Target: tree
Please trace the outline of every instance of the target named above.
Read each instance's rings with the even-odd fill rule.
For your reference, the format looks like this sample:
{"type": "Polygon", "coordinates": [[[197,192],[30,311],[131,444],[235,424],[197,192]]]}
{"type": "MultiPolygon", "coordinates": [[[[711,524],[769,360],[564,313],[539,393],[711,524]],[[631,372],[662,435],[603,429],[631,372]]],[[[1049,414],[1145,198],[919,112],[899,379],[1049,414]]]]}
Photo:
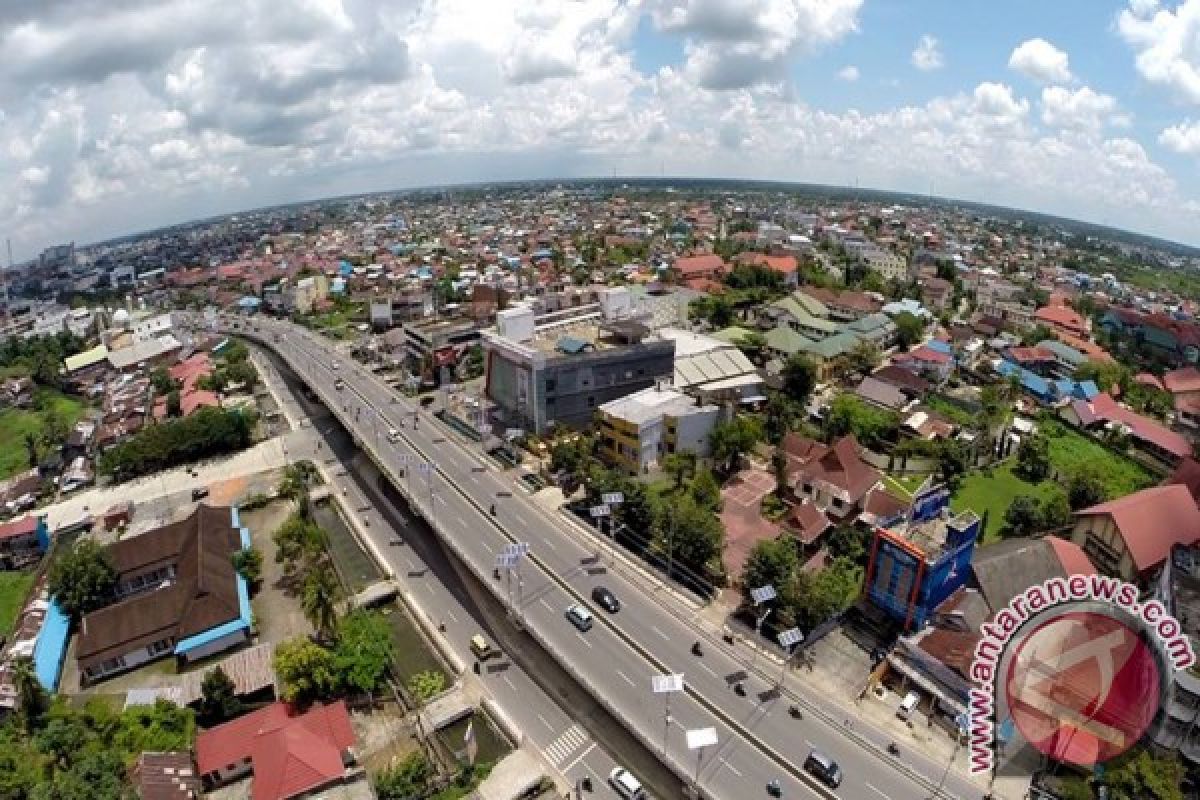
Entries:
{"type": "Polygon", "coordinates": [[[304,518],[297,512],[288,518],[272,536],[276,549],[276,562],[284,565],[285,577],[292,577],[303,567],[317,565],[326,555],[326,533],[312,521],[304,518]]]}
{"type": "Polygon", "coordinates": [[[116,586],[117,576],[110,557],[106,550],[91,539],[83,538],[78,540],[72,548],[53,561],[48,574],[48,591],[63,612],[68,616],[75,619],[108,603],[111,599],[116,586]]]}
{"type": "Polygon", "coordinates": [[[1006,510],[1004,519],[1008,530],[1015,536],[1028,536],[1037,530],[1041,523],[1041,515],[1038,501],[1032,495],[1019,495],[1013,499],[1006,510]]]}
{"type": "Polygon", "coordinates": [[[226,379],[229,384],[240,384],[246,389],[252,389],[258,379],[258,375],[257,371],[252,364],[247,361],[243,361],[229,364],[225,367],[224,371],[226,379]]]}
{"type": "Polygon", "coordinates": [[[845,355],[845,365],[848,372],[853,373],[866,374],[872,372],[882,361],[882,354],[879,348],[873,341],[863,339],[845,355]]]}
{"type": "Polygon", "coordinates": [[[662,463],[662,469],[671,477],[676,490],[682,489],[684,481],[696,470],[696,454],[689,452],[675,452],[664,456],[662,463]]]}
{"type": "Polygon", "coordinates": [[[316,481],[317,475],[315,466],[309,461],[302,461],[286,466],[278,488],[279,495],[296,503],[299,515],[303,519],[308,519],[311,509],[308,501],[310,488],[316,481]]]}
{"type": "Polygon", "coordinates": [[[37,446],[37,438],[33,432],[26,432],[24,436],[24,443],[26,448],[28,465],[31,469],[38,467],[40,461],[37,446]]]}
{"type": "Polygon", "coordinates": [[[166,394],[166,415],[171,418],[178,418],[183,416],[180,393],[178,389],[173,388],[166,394]]]}
{"type": "Polygon", "coordinates": [[[304,705],[331,694],[339,684],[336,662],[333,653],[305,637],[298,637],[278,644],[273,658],[273,666],[282,686],[281,696],[285,701],[304,705]]]}
{"type": "Polygon", "coordinates": [[[795,353],[788,357],[782,371],[783,389],[789,398],[796,402],[803,403],[807,400],[816,384],[817,374],[817,369],[814,363],[803,354],[795,353]]]}
{"type": "Polygon", "coordinates": [[[717,462],[722,464],[727,475],[735,472],[742,457],[751,451],[763,437],[762,424],[756,419],[742,414],[727,422],[717,424],[710,433],[709,441],[711,454],[717,462]]]}
{"type": "Polygon", "coordinates": [[[780,597],[791,594],[793,578],[799,564],[795,545],[789,536],[784,536],[777,539],[764,539],[755,543],[744,566],[741,578],[744,602],[751,603],[750,590],[771,585],[780,597]]]}
{"type": "Polygon", "coordinates": [[[749,358],[754,362],[760,363],[767,349],[767,340],[764,334],[753,331],[745,334],[735,341],[735,345],[749,358]]]}
{"type": "Polygon", "coordinates": [[[1071,521],[1071,509],[1068,497],[1065,491],[1055,485],[1051,492],[1043,498],[1040,509],[1041,527],[1046,530],[1054,530],[1067,526],[1071,521]]]}
{"type": "Polygon", "coordinates": [[[242,706],[234,683],[221,666],[218,665],[204,674],[201,685],[200,714],[208,727],[237,716],[241,711],[242,706]]]}
{"type": "Polygon", "coordinates": [[[1181,788],[1186,773],[1177,758],[1172,756],[1157,757],[1144,748],[1139,747],[1126,753],[1105,765],[1104,780],[1108,786],[1112,800],[1180,800],[1184,797],[1181,788]]]}
{"type": "Polygon", "coordinates": [[[1021,477],[1032,483],[1039,483],[1045,480],[1050,473],[1051,467],[1049,441],[1045,435],[1038,433],[1024,438],[1019,447],[1017,453],[1017,470],[1021,477]]]}
{"type": "Polygon", "coordinates": [[[788,432],[792,431],[800,422],[804,414],[804,408],[802,404],[792,399],[782,392],[769,391],[763,414],[764,420],[764,432],[766,440],[773,444],[778,444],[788,432]]]}
{"type": "Polygon", "coordinates": [[[45,709],[47,697],[38,677],[33,660],[30,656],[22,655],[16,657],[12,663],[11,683],[16,692],[17,706],[25,732],[31,732],[45,709]]]}
{"type": "Polygon", "coordinates": [[[176,388],[175,382],[171,378],[167,368],[163,366],[158,366],[150,374],[150,381],[156,393],[160,395],[164,395],[176,388]]]}
{"type": "Polygon", "coordinates": [[[408,690],[419,703],[423,704],[443,691],[445,687],[445,677],[440,671],[432,670],[426,670],[414,674],[410,677],[407,683],[408,690]]]}
{"type": "Polygon", "coordinates": [[[432,770],[421,752],[415,751],[410,753],[400,762],[381,771],[374,777],[374,789],[379,800],[413,800],[424,796],[428,793],[432,770]]]}
{"type": "Polygon", "coordinates": [[[1129,388],[1131,374],[1128,368],[1117,362],[1103,362],[1092,360],[1088,360],[1078,366],[1074,374],[1075,379],[1081,382],[1089,380],[1093,381],[1101,391],[1110,392],[1115,388],[1123,392],[1129,388]]]}
{"type": "Polygon", "coordinates": [[[957,440],[949,439],[940,442],[937,446],[938,476],[941,482],[952,488],[957,487],[962,477],[967,471],[969,464],[968,454],[964,446],[957,440]]]}
{"type": "Polygon", "coordinates": [[[831,555],[842,558],[849,562],[860,565],[865,564],[870,537],[870,533],[864,528],[857,525],[840,525],[831,530],[827,537],[827,545],[831,555]]]}
{"type": "Polygon", "coordinates": [[[720,487],[712,471],[706,467],[697,470],[692,480],[690,491],[692,499],[701,507],[714,511],[719,510],[721,503],[720,487]]]}
{"type": "Polygon", "coordinates": [[[674,503],[662,505],[656,521],[654,542],[657,550],[665,555],[669,554],[675,563],[684,566],[695,574],[703,575],[715,558],[720,555],[723,536],[723,528],[719,518],[710,510],[700,506],[690,496],[682,495],[674,503]]]}
{"type": "Polygon", "coordinates": [[[182,419],[171,419],[158,424],[148,426],[101,455],[98,464],[98,472],[123,478],[155,472],[180,464],[241,449],[250,443],[257,417],[253,411],[229,410],[216,407],[205,407],[182,419]]]}
{"type": "Polygon", "coordinates": [[[237,551],[232,555],[232,561],[234,568],[250,587],[257,587],[261,579],[263,559],[261,551],[251,546],[237,551]]]}
{"type": "Polygon", "coordinates": [[[67,438],[70,432],[70,426],[63,413],[56,408],[51,407],[43,416],[41,436],[42,443],[51,449],[57,449],[67,438]]]}
{"type": "Polygon", "coordinates": [[[831,439],[838,438],[847,434],[853,434],[862,445],[869,448],[878,448],[895,439],[900,423],[899,415],[869,405],[854,394],[845,393],[836,397],[831,404],[824,421],[825,432],[831,439]]]}
{"type": "Polygon", "coordinates": [[[383,615],[376,611],[355,610],[339,621],[337,628],[337,643],[334,649],[335,666],[345,688],[362,693],[373,693],[381,684],[394,655],[394,641],[389,623],[383,615]]]}
{"type": "Polygon", "coordinates": [[[313,626],[319,638],[325,640],[332,638],[336,630],[337,614],[337,605],[341,597],[341,587],[337,577],[332,568],[326,564],[312,566],[304,577],[300,594],[301,608],[306,618],[313,626]]]}
{"type": "Polygon", "coordinates": [[[893,319],[897,332],[897,340],[901,350],[907,350],[922,339],[924,331],[924,323],[920,318],[908,311],[898,313],[893,319]]]}
{"type": "Polygon", "coordinates": [[[862,580],[861,570],[849,561],[836,557],[829,566],[816,573],[800,570],[797,574],[795,613],[797,623],[809,630],[844,610],[853,602],[860,592],[862,580]]]}
{"type": "Polygon", "coordinates": [[[1084,465],[1068,476],[1066,484],[1068,501],[1072,510],[1077,511],[1104,502],[1107,496],[1106,489],[1102,479],[1094,468],[1088,465],[1084,465]]]}

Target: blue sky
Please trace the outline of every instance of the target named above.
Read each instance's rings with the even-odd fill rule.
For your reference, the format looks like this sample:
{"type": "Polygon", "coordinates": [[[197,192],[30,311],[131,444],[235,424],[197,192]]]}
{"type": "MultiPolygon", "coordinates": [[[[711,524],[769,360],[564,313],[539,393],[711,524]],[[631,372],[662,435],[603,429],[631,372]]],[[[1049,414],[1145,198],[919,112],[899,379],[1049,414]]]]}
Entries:
{"type": "Polygon", "coordinates": [[[455,182],[656,174],[817,182],[925,192],[1065,215],[1200,245],[1200,0],[570,0],[441,0],[410,4],[370,0],[137,0],[59,0],[51,4],[0,4],[0,47],[9,68],[0,72],[0,226],[21,259],[60,239],[84,242],[242,208],[341,194],[455,182]]]}

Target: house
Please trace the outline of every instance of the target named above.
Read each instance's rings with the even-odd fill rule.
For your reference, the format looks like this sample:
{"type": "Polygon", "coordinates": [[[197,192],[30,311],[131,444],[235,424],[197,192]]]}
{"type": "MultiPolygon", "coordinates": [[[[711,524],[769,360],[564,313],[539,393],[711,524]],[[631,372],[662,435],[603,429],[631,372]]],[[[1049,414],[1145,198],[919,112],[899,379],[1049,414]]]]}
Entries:
{"type": "Polygon", "coordinates": [[[1134,446],[1168,464],[1174,464],[1179,460],[1192,454],[1192,445],[1186,437],[1168,428],[1155,420],[1137,413],[1120,404],[1107,393],[1098,393],[1089,400],[1074,399],[1063,411],[1064,418],[1076,425],[1094,431],[1109,427],[1115,427],[1127,434],[1134,446]]]}
{"type": "Polygon", "coordinates": [[[905,408],[910,401],[906,394],[900,389],[890,384],[868,375],[855,390],[855,394],[867,402],[889,411],[899,411],[905,408]]]}
{"type": "Polygon", "coordinates": [[[355,736],[344,700],[326,705],[316,705],[300,715],[285,703],[276,703],[197,734],[195,745],[196,766],[205,787],[211,789],[252,774],[254,778],[250,795],[253,800],[284,800],[306,794],[346,779],[347,767],[355,762],[355,736]]]}
{"type": "Polygon", "coordinates": [[[899,683],[900,692],[915,688],[931,698],[934,710],[953,718],[966,712],[973,680],[969,673],[976,645],[981,637],[981,627],[1027,588],[1053,578],[1095,574],[1095,569],[1081,549],[1070,541],[1054,536],[1046,536],[1038,539],[1014,538],[978,549],[966,571],[968,579],[929,614],[929,624],[899,639],[886,661],[888,673],[883,677],[886,682],[899,683]]]}
{"type": "Polygon", "coordinates": [[[1161,313],[1148,313],[1127,308],[1110,308],[1101,319],[1101,324],[1110,335],[1129,340],[1142,350],[1174,366],[1195,365],[1200,359],[1200,324],[1190,321],[1182,321],[1161,313]]]}
{"type": "Polygon", "coordinates": [[[794,287],[798,284],[798,259],[792,255],[785,255],[773,256],[751,251],[746,251],[735,256],[734,261],[740,265],[754,265],[766,268],[783,276],[786,285],[794,287]]]}
{"type": "Polygon", "coordinates": [[[880,484],[880,473],[860,458],[857,440],[849,434],[828,446],[794,432],[786,435],[780,445],[786,460],[785,477],[787,485],[797,502],[810,501],[834,522],[851,521],[861,512],[864,499],[870,490],[880,484]]]}
{"type": "Polygon", "coordinates": [[[953,296],[953,283],[941,278],[934,277],[923,280],[921,286],[921,297],[924,305],[936,311],[941,311],[947,308],[953,296]]]}
{"type": "Polygon", "coordinates": [[[0,569],[18,569],[38,561],[49,547],[50,537],[45,518],[28,515],[21,518],[0,523],[0,569]]]}
{"type": "Polygon", "coordinates": [[[143,752],[139,757],[131,772],[131,782],[134,786],[140,800],[190,800],[201,797],[203,788],[198,776],[190,753],[176,752],[143,752]]]}
{"type": "Polygon", "coordinates": [[[1086,339],[1090,333],[1090,326],[1087,319],[1073,309],[1066,305],[1048,305],[1037,309],[1034,313],[1034,324],[1042,324],[1054,331],[1086,339]]]}
{"type": "Polygon", "coordinates": [[[1200,507],[1200,462],[1190,456],[1181,459],[1171,474],[1163,481],[1163,485],[1179,484],[1187,487],[1200,507]]]}
{"type": "Polygon", "coordinates": [[[1200,370],[1192,365],[1165,373],[1162,377],[1162,387],[1171,394],[1179,423],[1184,426],[1195,429],[1200,428],[1200,370]]]}
{"type": "MultiPolygon", "coordinates": [[[[1178,753],[1190,770],[1200,767],[1200,677],[1192,669],[1170,670],[1170,700],[1164,704],[1162,724],[1155,726],[1152,732],[1154,749],[1160,752],[1178,753]]],[[[1163,570],[1153,589],[1153,596],[1173,619],[1179,622],[1194,652],[1200,649],[1200,548],[1193,546],[1176,546],[1164,564],[1163,570]]]]}
{"type": "Polygon", "coordinates": [[[1082,549],[1100,572],[1144,585],[1163,564],[1175,545],[1190,545],[1200,539],[1200,512],[1188,488],[1180,483],[1144,489],[1123,497],[1076,512],[1070,539],[1082,549]]]}
{"type": "Polygon", "coordinates": [[[134,537],[124,538],[106,548],[117,573],[116,602],[83,616],[75,652],[83,678],[89,683],[171,654],[185,664],[247,642],[250,634],[250,608],[246,582],[233,568],[232,555],[249,544],[249,532],[240,525],[237,508],[200,505],[186,518],[134,537]]]}
{"type": "Polygon", "coordinates": [[[610,461],[636,474],[640,474],[659,464],[666,455],[677,452],[707,455],[709,435],[719,419],[720,409],[717,405],[699,403],[679,390],[656,387],[651,387],[604,404],[597,408],[597,434],[601,451],[610,461]]]}
{"type": "Polygon", "coordinates": [[[674,268],[679,274],[683,282],[688,284],[699,279],[718,280],[729,272],[729,267],[719,255],[711,254],[706,254],[679,258],[675,261],[674,268]]]}
{"type": "Polygon", "coordinates": [[[936,383],[941,383],[948,379],[954,368],[954,360],[952,355],[927,345],[923,345],[905,353],[896,354],[892,359],[895,364],[910,370],[919,375],[926,377],[936,383]]]}
{"type": "Polygon", "coordinates": [[[34,385],[33,381],[28,377],[16,377],[5,380],[0,386],[0,406],[5,406],[21,408],[26,408],[32,405],[34,385]]]}
{"type": "Polygon", "coordinates": [[[909,399],[915,399],[928,393],[931,389],[930,382],[909,369],[894,364],[890,364],[877,369],[871,376],[876,379],[894,386],[904,392],[909,399]]]}
{"type": "Polygon", "coordinates": [[[801,293],[809,298],[822,304],[827,309],[828,317],[836,321],[849,322],[880,311],[883,304],[863,292],[806,286],[801,293]]]}

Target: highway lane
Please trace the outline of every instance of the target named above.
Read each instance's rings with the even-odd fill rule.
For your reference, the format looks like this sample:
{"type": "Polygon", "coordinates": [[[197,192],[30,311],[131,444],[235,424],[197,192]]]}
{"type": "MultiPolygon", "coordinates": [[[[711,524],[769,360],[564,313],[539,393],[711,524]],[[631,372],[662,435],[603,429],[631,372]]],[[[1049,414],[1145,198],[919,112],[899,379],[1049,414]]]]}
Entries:
{"type": "MultiPolygon", "coordinates": [[[[798,722],[786,714],[786,701],[759,702],[755,695],[775,680],[761,660],[744,699],[733,694],[725,677],[746,667],[745,654],[709,640],[704,658],[698,660],[688,652],[692,641],[703,635],[668,593],[648,592],[644,572],[611,572],[603,578],[627,606],[617,618],[623,638],[608,627],[593,628],[597,641],[567,640],[564,651],[551,647],[566,664],[588,655],[602,642],[606,665],[621,657],[618,669],[587,671],[600,694],[633,700],[629,721],[647,731],[655,726],[654,714],[643,714],[647,705],[657,706],[657,700],[638,690],[632,672],[648,673],[648,655],[657,668],[684,671],[690,689],[720,709],[724,717],[741,731],[724,730],[723,742],[747,735],[780,759],[799,764],[811,743],[836,758],[848,772],[841,796],[928,797],[929,786],[897,771],[896,765],[861,746],[816,714],[798,722]]],[[[514,490],[504,477],[486,468],[484,456],[447,439],[445,429],[420,412],[421,425],[413,429],[412,405],[400,398],[368,372],[349,360],[332,369],[337,357],[320,339],[284,325],[285,339],[275,345],[306,371],[309,382],[327,390],[339,375],[350,383],[338,396],[342,413],[385,459],[410,456],[409,443],[437,461],[437,467],[454,485],[446,485],[437,471],[416,476],[411,468],[405,480],[429,514],[453,533],[455,527],[476,564],[490,564],[494,553],[507,541],[481,512],[500,493],[514,490]],[[387,442],[386,430],[402,425],[403,442],[387,442]]],[[[517,495],[498,501],[496,522],[530,542],[539,562],[576,592],[586,597],[593,580],[584,567],[596,544],[589,538],[583,540],[561,520],[517,495]]],[[[570,600],[560,583],[538,570],[526,569],[522,578],[523,611],[543,634],[557,636],[565,624],[560,612],[570,600]]],[[[758,747],[743,746],[741,758],[766,760],[754,770],[720,767],[721,773],[739,777],[758,772],[761,779],[781,772],[758,747]]],[[[697,701],[694,708],[680,702],[672,714],[685,725],[712,719],[712,711],[697,701]]],[[[981,790],[950,775],[947,796],[980,796],[981,790]]],[[[907,766],[938,779],[944,767],[906,755],[907,766]]],[[[668,756],[677,763],[690,761],[687,753],[668,742],[668,756]]],[[[789,692],[804,688],[793,676],[787,682],[789,692]]]]}

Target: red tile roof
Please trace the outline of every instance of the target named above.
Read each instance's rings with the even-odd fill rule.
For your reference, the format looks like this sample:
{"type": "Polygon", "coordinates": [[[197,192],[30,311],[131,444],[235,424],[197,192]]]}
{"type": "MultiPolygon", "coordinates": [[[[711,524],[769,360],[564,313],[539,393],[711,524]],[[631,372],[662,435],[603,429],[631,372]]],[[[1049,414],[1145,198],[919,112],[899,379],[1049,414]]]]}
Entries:
{"type": "Polygon", "coordinates": [[[1077,516],[1109,515],[1122,536],[1138,571],[1142,573],[1163,563],[1175,544],[1191,544],[1200,539],[1200,512],[1187,487],[1179,483],[1153,487],[1077,512],[1077,516]]]}
{"type": "Polygon", "coordinates": [[[1100,393],[1090,401],[1076,400],[1072,402],[1072,407],[1083,425],[1088,426],[1098,421],[1119,423],[1129,428],[1133,437],[1149,443],[1174,456],[1180,458],[1191,455],[1193,447],[1187,438],[1167,428],[1159,422],[1139,414],[1119,404],[1108,393],[1100,393]]]}
{"type": "Polygon", "coordinates": [[[354,745],[355,738],[345,703],[339,701],[329,705],[315,706],[302,715],[293,716],[289,705],[278,703],[198,734],[196,740],[196,760],[200,774],[211,773],[249,757],[252,761],[254,776],[252,800],[285,800],[339,779],[344,775],[342,753],[354,745]]]}
{"type": "Polygon", "coordinates": [[[1190,457],[1186,457],[1180,460],[1172,474],[1165,480],[1164,484],[1176,484],[1186,486],[1200,507],[1200,463],[1190,457]]]}
{"type": "Polygon", "coordinates": [[[744,252],[735,257],[735,261],[742,264],[763,266],[781,274],[790,275],[798,270],[798,260],[793,256],[788,255],[782,256],[770,256],[756,252],[744,252]]]}
{"type": "Polygon", "coordinates": [[[911,351],[907,354],[911,360],[939,364],[945,364],[952,362],[952,357],[948,354],[935,350],[926,346],[921,346],[911,351]]]}
{"type": "Polygon", "coordinates": [[[826,483],[849,495],[851,506],[859,503],[867,492],[879,481],[879,472],[859,458],[857,440],[848,434],[829,446],[796,434],[788,434],[781,445],[788,456],[787,481],[792,486],[805,481],[826,483]]]}
{"type": "Polygon", "coordinates": [[[1068,576],[1076,574],[1091,575],[1096,573],[1095,568],[1081,547],[1069,540],[1054,536],[1046,536],[1044,540],[1049,543],[1062,567],[1064,575],[1068,576]]]}
{"type": "Polygon", "coordinates": [[[1050,305],[1038,309],[1034,315],[1035,319],[1055,327],[1081,334],[1087,333],[1087,321],[1077,312],[1065,305],[1050,305]]]}
{"type": "Polygon", "coordinates": [[[1162,378],[1162,383],[1166,390],[1173,394],[1187,392],[1200,391],[1200,370],[1190,366],[1165,373],[1162,378]]]}
{"type": "Polygon", "coordinates": [[[1045,348],[1038,346],[1033,347],[1013,347],[1008,350],[1009,357],[1018,364],[1037,362],[1053,362],[1055,357],[1053,352],[1045,348]]]}
{"type": "Polygon", "coordinates": [[[1161,380],[1156,376],[1150,373],[1142,372],[1134,376],[1134,382],[1140,385],[1158,389],[1163,391],[1165,388],[1161,380]]]}
{"type": "Polygon", "coordinates": [[[681,258],[675,261],[674,268],[685,278],[693,277],[718,275],[728,271],[728,267],[719,255],[708,254],[681,258]]]}
{"type": "Polygon", "coordinates": [[[831,525],[827,516],[810,501],[806,499],[794,507],[786,520],[787,526],[801,542],[807,545],[816,541],[831,525]]]}
{"type": "Polygon", "coordinates": [[[32,515],[28,515],[19,519],[0,523],[0,540],[31,535],[37,530],[38,518],[32,515]]]}

